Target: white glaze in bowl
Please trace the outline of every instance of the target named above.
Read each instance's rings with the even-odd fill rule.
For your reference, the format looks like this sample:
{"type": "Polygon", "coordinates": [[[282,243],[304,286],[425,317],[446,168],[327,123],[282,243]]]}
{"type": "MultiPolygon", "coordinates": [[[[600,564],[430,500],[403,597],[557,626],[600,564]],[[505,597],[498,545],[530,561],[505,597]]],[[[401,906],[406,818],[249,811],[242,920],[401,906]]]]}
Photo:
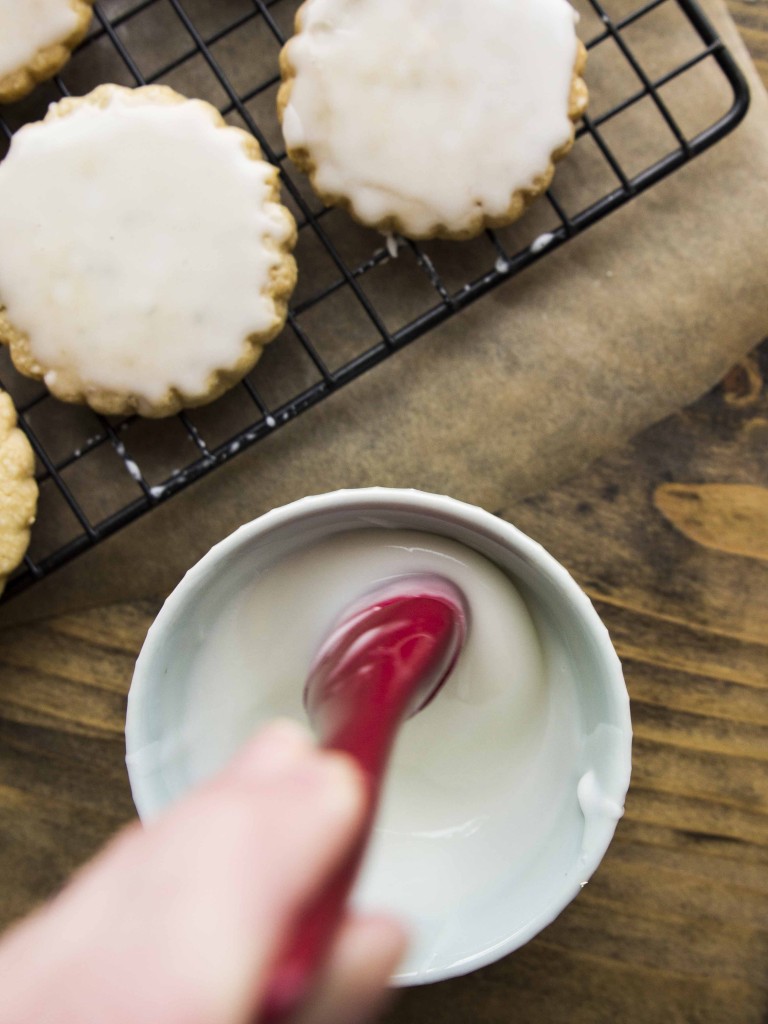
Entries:
{"type": "Polygon", "coordinates": [[[220,652],[233,649],[242,622],[260,622],[269,607],[252,580],[265,579],[271,599],[278,583],[286,607],[298,606],[303,552],[310,548],[325,583],[309,596],[307,608],[325,593],[324,608],[305,640],[310,653],[346,594],[335,558],[352,533],[355,555],[349,575],[354,590],[368,569],[360,566],[359,549],[379,538],[392,538],[393,547],[376,553],[371,563],[381,579],[383,563],[400,572],[423,546],[402,540],[432,534],[437,557],[467,562],[456,570],[480,620],[450,689],[405,727],[393,759],[393,769],[371,850],[354,897],[358,905],[403,915],[412,930],[412,947],[393,982],[409,986],[455,976],[488,964],[528,941],[571,901],[598,865],[612,837],[629,781],[631,745],[629,705],[618,658],[592,604],[564,569],[536,543],[509,524],[480,509],[443,496],[374,488],[310,497],[263,515],[216,546],[190,571],[165,604],[150,631],[138,661],[129,699],[126,739],[131,788],[141,817],[148,818],[220,765],[261,721],[278,713],[301,717],[302,649],[294,663],[259,657],[280,615],[246,638],[240,656],[221,659],[220,652]],[[488,668],[483,653],[500,631],[499,607],[509,620],[508,635],[493,650],[497,665],[518,651],[524,679],[509,677],[509,690],[482,709],[472,682],[488,668]],[[495,629],[483,634],[483,627],[495,614],[495,629]],[[290,679],[275,685],[275,673],[290,679]],[[269,678],[259,676],[260,659],[269,678]]]}

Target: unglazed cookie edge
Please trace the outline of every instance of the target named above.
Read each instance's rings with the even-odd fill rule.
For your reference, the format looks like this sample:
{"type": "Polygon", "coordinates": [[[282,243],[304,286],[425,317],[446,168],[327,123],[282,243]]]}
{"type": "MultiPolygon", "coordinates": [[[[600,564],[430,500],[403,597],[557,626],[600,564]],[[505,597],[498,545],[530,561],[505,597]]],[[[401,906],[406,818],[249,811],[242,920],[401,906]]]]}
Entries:
{"type": "Polygon", "coordinates": [[[35,520],[38,496],[38,487],[34,477],[35,462],[32,448],[26,436],[18,425],[17,413],[13,401],[7,392],[0,390],[0,595],[4,589],[8,578],[22,561],[29,547],[32,526],[35,520]]]}

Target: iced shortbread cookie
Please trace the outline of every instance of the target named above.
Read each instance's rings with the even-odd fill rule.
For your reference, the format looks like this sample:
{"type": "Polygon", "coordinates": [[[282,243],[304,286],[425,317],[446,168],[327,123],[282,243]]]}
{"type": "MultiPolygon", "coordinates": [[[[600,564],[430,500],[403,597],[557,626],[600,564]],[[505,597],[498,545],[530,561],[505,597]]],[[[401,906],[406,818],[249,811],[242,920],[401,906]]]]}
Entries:
{"type": "Polygon", "coordinates": [[[43,121],[20,129],[0,170],[0,340],[10,344],[14,365],[25,375],[43,379],[53,394],[67,401],[84,401],[100,413],[162,416],[212,400],[250,371],[264,347],[281,329],[297,272],[291,252],[297,234],[292,216],[279,202],[278,171],[262,159],[257,142],[243,130],[227,126],[214,107],[157,85],[133,90],[107,84],[81,99],[67,99],[53,105],[43,121]]]}
{"type": "Polygon", "coordinates": [[[29,442],[24,434],[17,426],[16,412],[12,400],[6,392],[0,391],[0,594],[8,577],[21,562],[29,544],[31,526],[34,522],[37,504],[38,490],[34,477],[34,456],[29,442]]]}
{"type": "Polygon", "coordinates": [[[581,76],[587,53],[575,34],[576,14],[566,0],[305,0],[297,15],[297,35],[283,48],[278,106],[289,157],[308,175],[323,202],[345,206],[358,221],[383,231],[397,231],[414,238],[438,237],[465,238],[514,220],[551,181],[555,163],[573,146],[574,122],[586,109],[587,91],[581,76]]]}
{"type": "Polygon", "coordinates": [[[84,38],[91,20],[93,0],[0,0],[0,103],[8,103],[21,98],[33,88],[35,84],[52,76],[66,63],[74,47],[84,38]]]}

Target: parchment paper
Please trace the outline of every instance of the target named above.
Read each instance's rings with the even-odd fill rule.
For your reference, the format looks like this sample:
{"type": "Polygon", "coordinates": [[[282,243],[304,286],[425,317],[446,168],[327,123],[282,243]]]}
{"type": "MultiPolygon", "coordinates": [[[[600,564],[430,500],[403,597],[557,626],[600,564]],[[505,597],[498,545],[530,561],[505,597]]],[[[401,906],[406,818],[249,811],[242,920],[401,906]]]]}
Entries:
{"type": "MultiPolygon", "coordinates": [[[[733,24],[718,0],[707,0],[705,7],[750,79],[753,105],[745,122],[735,133],[694,162],[463,313],[144,518],[3,607],[0,622],[6,624],[89,605],[164,595],[212,544],[267,509],[313,492],[367,485],[414,487],[446,493],[494,510],[549,485],[696,397],[719,380],[732,363],[758,341],[768,328],[766,273],[768,266],[768,100],[733,24]]],[[[682,43],[672,28],[663,33],[639,25],[636,41],[650,61],[682,43]]],[[[676,98],[678,115],[692,124],[706,124],[705,90],[691,89],[676,98]]],[[[643,125],[619,140],[625,162],[644,153],[643,125]]],[[[611,7],[619,16],[629,0],[615,0],[611,7]]],[[[454,244],[451,259],[463,260],[461,244],[454,244]]],[[[592,80],[613,70],[592,66],[592,80]]],[[[408,302],[406,292],[388,297],[391,302],[408,302]]]]}

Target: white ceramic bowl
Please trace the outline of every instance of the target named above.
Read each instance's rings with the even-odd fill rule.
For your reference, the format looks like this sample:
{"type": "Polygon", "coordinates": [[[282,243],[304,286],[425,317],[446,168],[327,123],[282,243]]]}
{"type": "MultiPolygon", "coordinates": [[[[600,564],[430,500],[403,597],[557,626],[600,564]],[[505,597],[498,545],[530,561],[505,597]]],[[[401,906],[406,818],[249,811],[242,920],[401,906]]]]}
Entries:
{"type": "MultiPolygon", "coordinates": [[[[496,800],[483,822],[483,842],[473,845],[447,831],[430,833],[417,878],[409,877],[404,859],[365,882],[357,902],[407,916],[415,936],[410,954],[392,983],[403,985],[421,984],[463,974],[495,961],[527,942],[567,906],[597,867],[612,838],[629,783],[631,759],[631,727],[628,697],[619,662],[607,633],[588,598],[562,566],[538,544],[506,522],[481,509],[446,497],[414,491],[372,488],[312,496],[267,513],[215,546],[185,577],[166,602],[150,630],[138,660],[129,697],[126,729],[127,763],[134,800],[142,818],[151,817],[218,766],[266,716],[264,707],[256,713],[234,692],[228,695],[226,678],[209,678],[221,702],[231,700],[233,728],[218,737],[215,756],[204,755],[197,734],[183,726],[191,700],[191,670],[224,608],[237,602],[245,580],[301,548],[338,534],[368,528],[416,530],[451,539],[477,551],[511,578],[527,605],[545,653],[546,672],[562,686],[565,678],[579,731],[578,754],[543,746],[531,768],[494,784],[508,786],[509,799],[496,800]],[[547,806],[536,812],[537,773],[547,772],[547,806]],[[523,829],[528,860],[515,860],[514,848],[523,829]],[[514,820],[522,795],[528,808],[525,822],[514,820]]],[[[288,706],[301,715],[301,678],[288,706]]],[[[286,713],[284,703],[271,713],[286,713]]]]}

